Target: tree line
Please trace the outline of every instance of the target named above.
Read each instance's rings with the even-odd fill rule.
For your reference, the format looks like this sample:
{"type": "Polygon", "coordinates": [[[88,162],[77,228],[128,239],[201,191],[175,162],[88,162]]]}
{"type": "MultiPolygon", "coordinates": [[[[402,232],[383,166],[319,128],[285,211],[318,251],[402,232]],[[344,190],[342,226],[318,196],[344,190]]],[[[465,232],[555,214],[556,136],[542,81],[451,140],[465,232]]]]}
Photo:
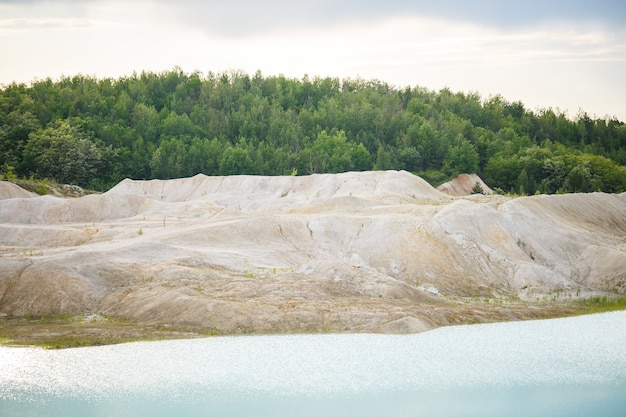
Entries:
{"type": "Polygon", "coordinates": [[[582,111],[573,118],[552,109],[529,110],[520,102],[508,102],[499,95],[484,99],[477,93],[453,92],[446,88],[437,92],[419,87],[396,88],[378,80],[268,76],[235,71],[220,73],[186,73],[177,68],[161,73],[145,72],[115,79],[80,75],[7,85],[0,88],[0,173],[46,178],[103,191],[125,178],[144,179],[168,179],[198,174],[217,175],[253,174],[264,175],[295,175],[393,169],[414,172],[436,185],[462,173],[478,173],[490,187],[521,194],[600,191],[626,192],[626,125],[614,117],[594,118],[582,111]]]}

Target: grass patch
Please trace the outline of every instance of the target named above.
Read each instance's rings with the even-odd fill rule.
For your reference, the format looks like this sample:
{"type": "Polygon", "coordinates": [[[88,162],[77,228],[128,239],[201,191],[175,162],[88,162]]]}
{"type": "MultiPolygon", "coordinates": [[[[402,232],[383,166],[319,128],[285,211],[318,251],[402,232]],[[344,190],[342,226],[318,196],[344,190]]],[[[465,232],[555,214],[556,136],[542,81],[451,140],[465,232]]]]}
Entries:
{"type": "Polygon", "coordinates": [[[576,300],[575,299],[574,304],[581,307],[581,314],[586,314],[625,310],[626,308],[626,296],[622,296],[612,297],[604,295],[576,300]]]}
{"type": "Polygon", "coordinates": [[[100,346],[137,341],[135,338],[113,337],[108,337],[86,336],[80,337],[67,336],[63,337],[59,337],[40,342],[36,345],[45,349],[61,349],[81,347],[87,347],[100,346]]]}
{"type": "Polygon", "coordinates": [[[59,315],[55,316],[41,317],[0,318],[0,345],[9,346],[35,346],[50,349],[58,349],[116,344],[137,341],[151,341],[198,337],[198,333],[192,330],[173,329],[156,325],[148,326],[140,325],[123,319],[112,317],[101,318],[97,320],[86,319],[82,316],[59,315]]]}

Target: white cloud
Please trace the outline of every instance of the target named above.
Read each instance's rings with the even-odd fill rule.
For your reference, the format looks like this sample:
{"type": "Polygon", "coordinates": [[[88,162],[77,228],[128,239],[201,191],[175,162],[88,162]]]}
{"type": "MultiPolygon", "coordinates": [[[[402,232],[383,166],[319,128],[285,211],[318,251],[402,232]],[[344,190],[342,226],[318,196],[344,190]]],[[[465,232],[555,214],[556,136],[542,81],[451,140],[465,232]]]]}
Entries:
{"type": "Polygon", "coordinates": [[[92,25],[93,21],[83,18],[13,18],[11,19],[0,19],[0,34],[6,34],[12,32],[45,31],[54,30],[81,29],[92,25]]]}

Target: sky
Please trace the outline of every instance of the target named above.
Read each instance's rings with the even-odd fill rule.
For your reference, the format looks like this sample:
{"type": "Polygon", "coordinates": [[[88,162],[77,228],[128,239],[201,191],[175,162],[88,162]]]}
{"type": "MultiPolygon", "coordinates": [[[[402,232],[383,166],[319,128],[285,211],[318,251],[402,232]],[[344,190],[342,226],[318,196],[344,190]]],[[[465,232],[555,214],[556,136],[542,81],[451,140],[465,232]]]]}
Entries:
{"type": "Polygon", "coordinates": [[[626,2],[622,0],[476,0],[472,1],[454,0],[318,0],[314,1],[284,0],[0,0],[0,85],[80,74],[115,78],[145,71],[162,72],[178,67],[187,72],[214,73],[234,70],[254,74],[259,69],[264,76],[281,75],[299,80],[305,76],[376,79],[397,87],[422,87],[436,91],[446,87],[455,92],[477,92],[485,99],[499,94],[510,102],[521,101],[529,110],[552,109],[564,112],[574,120],[581,110],[593,117],[615,117],[626,122],[626,2]]]}

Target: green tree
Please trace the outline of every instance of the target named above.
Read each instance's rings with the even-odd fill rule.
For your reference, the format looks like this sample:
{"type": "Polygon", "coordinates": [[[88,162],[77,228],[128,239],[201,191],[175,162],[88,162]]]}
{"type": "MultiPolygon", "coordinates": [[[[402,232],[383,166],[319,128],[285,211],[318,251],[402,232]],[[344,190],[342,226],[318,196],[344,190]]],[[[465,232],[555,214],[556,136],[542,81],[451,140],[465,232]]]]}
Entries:
{"type": "Polygon", "coordinates": [[[543,178],[541,183],[543,192],[548,193],[555,193],[558,191],[562,191],[568,171],[567,167],[563,158],[558,156],[545,160],[543,168],[544,172],[543,178]]]}
{"type": "Polygon", "coordinates": [[[31,167],[24,167],[22,164],[24,147],[28,141],[29,135],[41,128],[39,121],[30,111],[12,111],[4,117],[0,126],[0,165],[7,164],[16,167],[18,173],[23,173],[31,167]]]}
{"type": "Polygon", "coordinates": [[[486,183],[492,187],[497,187],[510,192],[516,192],[518,187],[517,185],[517,181],[523,168],[522,162],[517,156],[511,157],[506,157],[502,155],[496,155],[487,162],[484,174],[486,183]]]}
{"type": "Polygon", "coordinates": [[[170,112],[161,125],[161,134],[165,136],[180,138],[186,137],[190,138],[195,136],[196,134],[200,134],[199,130],[192,122],[187,114],[179,115],[174,112],[170,112]]]}
{"type": "Polygon", "coordinates": [[[454,176],[463,173],[476,173],[478,169],[478,154],[473,144],[461,137],[457,139],[458,144],[450,148],[445,158],[444,164],[445,170],[449,175],[454,176]]]}
{"type": "Polygon", "coordinates": [[[167,138],[162,140],[160,145],[154,152],[150,161],[151,174],[153,178],[168,179],[182,177],[191,175],[191,166],[185,163],[188,156],[188,147],[184,142],[175,138],[167,138]]]}
{"type": "Polygon", "coordinates": [[[574,166],[565,179],[563,189],[568,192],[589,192],[594,191],[600,185],[597,179],[592,173],[588,163],[582,163],[574,166]]]}
{"type": "Polygon", "coordinates": [[[588,164],[592,180],[594,181],[589,187],[589,191],[595,191],[600,190],[611,193],[620,193],[626,191],[626,167],[619,165],[605,157],[597,155],[585,155],[582,160],[582,164],[588,164]]]}
{"type": "MultiPolygon", "coordinates": [[[[565,113],[551,109],[530,111],[520,102],[510,103],[498,96],[482,100],[478,93],[456,93],[447,88],[437,92],[421,87],[395,88],[377,80],[322,78],[289,79],[282,76],[264,77],[259,71],[252,77],[240,71],[186,74],[179,68],[159,73],[146,72],[116,79],[98,79],[82,75],[0,86],[0,165],[15,166],[15,174],[74,178],[59,171],[49,162],[55,151],[34,146],[42,132],[61,127],[55,120],[65,120],[99,150],[101,163],[87,163],[91,183],[102,189],[122,177],[141,178],[186,176],[201,172],[210,174],[237,173],[289,174],[295,169],[301,174],[372,169],[404,169],[417,173],[435,185],[460,172],[477,172],[491,186],[514,192],[543,192],[600,190],[610,192],[625,192],[626,124],[614,118],[594,119],[582,110],[573,121],[565,113]],[[27,147],[32,133],[34,142],[27,147]]],[[[84,155],[90,154],[91,145],[84,141],[71,149],[84,155]]],[[[77,166],[73,172],[86,181],[77,166]]]]}
{"type": "Polygon", "coordinates": [[[157,110],[152,106],[148,106],[142,103],[140,103],[135,106],[132,119],[134,128],[142,137],[146,141],[156,143],[160,135],[160,119],[157,110]]]}
{"type": "Polygon", "coordinates": [[[419,171],[421,164],[421,156],[418,150],[414,146],[399,149],[397,158],[403,169],[407,171],[414,172],[419,171]]]}
{"type": "Polygon", "coordinates": [[[484,194],[484,191],[482,186],[477,180],[474,185],[472,189],[472,194],[484,194]]]}
{"type": "Polygon", "coordinates": [[[374,170],[389,170],[394,169],[395,165],[394,164],[392,155],[390,151],[384,149],[382,145],[378,149],[376,155],[376,161],[374,166],[374,170]]]}
{"type": "Polygon", "coordinates": [[[358,144],[347,140],[345,132],[342,130],[331,134],[324,130],[318,134],[316,140],[306,149],[301,154],[299,166],[303,172],[314,173],[321,173],[326,172],[335,173],[353,170],[367,170],[372,168],[371,156],[363,144],[358,144]]]}
{"type": "Polygon", "coordinates": [[[79,128],[71,125],[68,121],[60,120],[48,128],[31,133],[25,148],[26,159],[31,162],[34,169],[33,173],[40,178],[49,178],[64,183],[86,186],[95,178],[102,163],[101,151],[92,140],[90,136],[79,128]]]}
{"type": "Polygon", "coordinates": [[[441,169],[446,150],[445,142],[438,138],[432,126],[428,121],[420,126],[418,134],[418,144],[417,148],[422,158],[422,170],[435,169],[441,169]]]}
{"type": "Polygon", "coordinates": [[[214,148],[212,142],[207,139],[201,139],[195,136],[192,140],[187,152],[184,163],[187,168],[188,174],[192,176],[200,173],[211,174],[217,174],[219,167],[219,157],[221,157],[221,146],[217,142],[217,149],[214,148]]]}
{"type": "Polygon", "coordinates": [[[221,175],[232,175],[255,174],[252,158],[250,156],[249,150],[245,139],[238,142],[235,146],[231,146],[224,149],[220,162],[221,175]]]}
{"type": "Polygon", "coordinates": [[[357,171],[366,171],[371,170],[373,166],[372,162],[371,155],[364,145],[360,142],[358,145],[353,143],[351,146],[351,157],[353,165],[353,169],[357,171]]]}
{"type": "Polygon", "coordinates": [[[520,173],[517,180],[517,185],[519,190],[519,194],[521,195],[525,195],[531,193],[532,193],[530,182],[526,168],[523,168],[520,173]]]}

